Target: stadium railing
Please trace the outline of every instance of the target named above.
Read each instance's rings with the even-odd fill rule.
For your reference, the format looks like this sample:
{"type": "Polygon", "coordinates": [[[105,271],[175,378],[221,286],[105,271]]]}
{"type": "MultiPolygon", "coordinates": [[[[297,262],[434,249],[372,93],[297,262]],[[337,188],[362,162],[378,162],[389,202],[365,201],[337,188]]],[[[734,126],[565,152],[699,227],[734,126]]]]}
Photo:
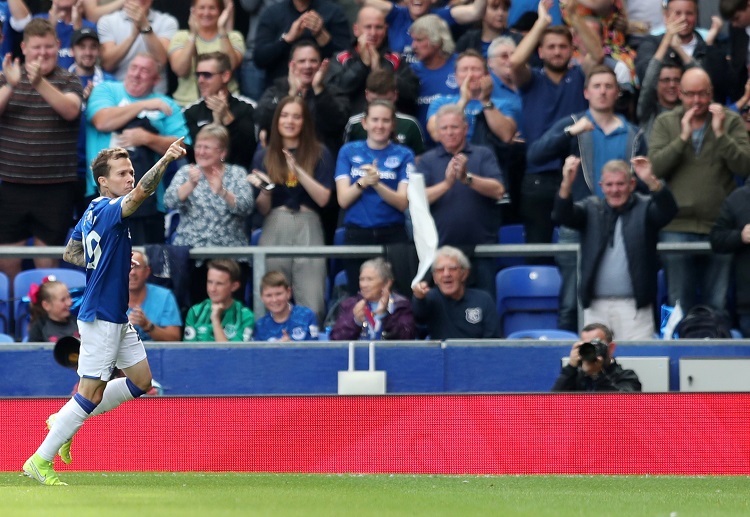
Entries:
{"type": "MultiPolygon", "coordinates": [[[[194,248],[190,250],[190,257],[196,259],[227,258],[245,258],[252,255],[254,301],[253,310],[257,318],[266,313],[259,294],[261,280],[266,271],[266,257],[320,257],[363,258],[376,256],[384,254],[383,246],[377,245],[358,246],[346,245],[336,246],[314,246],[306,247],[278,246],[258,247],[260,246],[194,248]]],[[[520,244],[510,245],[488,244],[475,247],[475,257],[547,257],[575,253],[580,265],[580,248],[578,244],[520,244]]],[[[61,258],[65,247],[5,246],[0,248],[0,258],[61,258]]],[[[657,248],[660,253],[678,253],[707,254],[712,252],[709,243],[659,243],[657,248]]],[[[579,326],[582,326],[582,318],[583,310],[579,310],[579,326]]],[[[133,248],[142,251],[144,248],[133,248]]]]}

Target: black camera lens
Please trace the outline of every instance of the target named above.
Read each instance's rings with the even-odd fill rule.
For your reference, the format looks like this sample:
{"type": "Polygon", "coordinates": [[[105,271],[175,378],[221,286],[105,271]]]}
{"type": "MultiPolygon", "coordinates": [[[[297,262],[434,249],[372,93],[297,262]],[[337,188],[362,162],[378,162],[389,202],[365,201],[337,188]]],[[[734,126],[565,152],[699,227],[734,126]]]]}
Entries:
{"type": "Polygon", "coordinates": [[[598,339],[595,339],[590,342],[583,343],[579,348],[579,353],[582,361],[591,362],[595,362],[600,355],[603,358],[607,356],[608,350],[607,344],[598,339]]]}

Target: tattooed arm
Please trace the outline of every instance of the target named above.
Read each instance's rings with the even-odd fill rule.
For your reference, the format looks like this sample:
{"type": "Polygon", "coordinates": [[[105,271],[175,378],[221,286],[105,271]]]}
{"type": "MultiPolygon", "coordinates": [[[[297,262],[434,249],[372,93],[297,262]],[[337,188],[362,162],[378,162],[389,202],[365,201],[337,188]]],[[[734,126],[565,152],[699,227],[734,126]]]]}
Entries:
{"type": "Polygon", "coordinates": [[[163,157],[144,175],[132,191],[127,194],[123,200],[121,205],[123,218],[131,216],[149,196],[155,192],[169,164],[173,161],[185,155],[187,151],[181,146],[185,137],[181,137],[170,145],[163,157]]]}
{"type": "Polygon", "coordinates": [[[63,260],[76,266],[85,267],[84,249],[81,241],[73,240],[72,237],[69,241],[63,254],[63,260]]]}

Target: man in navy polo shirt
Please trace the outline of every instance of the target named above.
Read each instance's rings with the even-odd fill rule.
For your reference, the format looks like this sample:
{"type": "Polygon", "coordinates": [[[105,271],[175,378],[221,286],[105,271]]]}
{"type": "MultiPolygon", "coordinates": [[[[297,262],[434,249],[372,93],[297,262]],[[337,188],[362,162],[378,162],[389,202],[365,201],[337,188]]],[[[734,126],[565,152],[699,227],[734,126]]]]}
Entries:
{"type": "MultiPolygon", "coordinates": [[[[587,53],[580,66],[570,64],[574,49],[570,29],[564,26],[551,26],[552,19],[548,11],[552,0],[539,1],[538,18],[531,30],[522,40],[511,57],[511,66],[514,83],[520,90],[523,106],[523,119],[520,124],[523,128],[528,145],[532,145],[556,120],[587,109],[587,104],[583,92],[585,73],[603,60],[603,50],[598,39],[588,26],[574,15],[570,18],[574,28],[585,45],[587,53]],[[544,67],[532,69],[527,62],[537,47],[544,67]]],[[[562,160],[555,159],[545,163],[528,164],[523,181],[521,214],[524,222],[527,243],[551,243],[553,228],[551,217],[555,194],[561,180],[562,160]]]]}
{"type": "MultiPolygon", "coordinates": [[[[426,190],[431,212],[436,224],[440,246],[447,245],[473,250],[475,245],[496,243],[500,219],[497,202],[504,194],[503,176],[493,151],[485,147],[473,145],[467,142],[468,126],[464,113],[460,106],[454,104],[442,106],[435,116],[439,145],[421,156],[418,169],[425,177],[426,190]]],[[[474,258],[472,265],[474,280],[473,285],[494,295],[495,262],[493,258],[474,258]]]]}

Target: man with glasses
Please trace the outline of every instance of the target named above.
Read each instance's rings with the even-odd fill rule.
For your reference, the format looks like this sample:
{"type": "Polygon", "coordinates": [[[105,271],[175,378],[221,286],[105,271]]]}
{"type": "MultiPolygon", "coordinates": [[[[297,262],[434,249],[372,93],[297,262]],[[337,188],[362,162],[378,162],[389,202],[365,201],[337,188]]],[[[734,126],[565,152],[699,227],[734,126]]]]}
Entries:
{"type": "Polygon", "coordinates": [[[686,25],[684,18],[673,16],[667,23],[664,35],[655,53],[649,62],[642,83],[636,113],[640,125],[647,139],[650,135],[654,121],[659,114],[672,109],[679,104],[678,94],[680,79],[684,70],[695,67],[700,65],[682,49],[679,43],[678,35],[686,25]],[[678,62],[664,59],[670,50],[674,52],[679,59],[678,62]]]}
{"type": "MultiPolygon", "coordinates": [[[[229,57],[221,52],[213,52],[198,55],[196,62],[196,75],[200,96],[197,101],[185,107],[183,113],[192,141],[203,126],[212,123],[226,127],[230,136],[230,143],[226,162],[245,166],[250,163],[256,147],[254,102],[246,97],[231,93],[229,89],[232,73],[229,57]]],[[[188,151],[189,161],[193,161],[192,152],[188,151]]]]}
{"type": "Polygon", "coordinates": [[[431,288],[424,280],[413,287],[412,309],[417,322],[427,324],[430,338],[438,340],[496,338],[500,336],[498,331],[499,325],[495,305],[489,294],[481,290],[466,288],[466,283],[470,270],[470,264],[463,252],[453,246],[443,246],[437,250],[432,269],[433,279],[438,289],[431,288]]]}
{"type": "MultiPolygon", "coordinates": [[[[698,0],[663,0],[665,25],[676,22],[681,24],[675,36],[673,45],[667,51],[663,62],[686,63],[675,47],[679,46],[682,51],[693,59],[708,72],[715,87],[713,93],[715,102],[724,102],[731,86],[729,71],[723,49],[720,45],[709,44],[696,29],[698,18],[698,0]]],[[[663,38],[656,35],[645,37],[639,48],[635,61],[638,79],[643,83],[648,65],[661,43],[663,38]]]]}
{"type": "MultiPolygon", "coordinates": [[[[708,242],[711,229],[718,215],[723,201],[736,187],[734,174],[746,177],[750,172],[750,140],[741,117],[711,100],[714,93],[711,81],[706,71],[694,67],[684,73],[681,80],[679,95],[682,105],[656,118],[649,143],[649,157],[652,161],[654,174],[665,181],[677,200],[679,213],[661,234],[661,242],[708,242]]],[[[709,255],[663,254],[662,258],[666,270],[670,305],[679,302],[685,314],[697,301],[696,288],[700,291],[703,303],[721,311],[725,305],[732,255],[713,254],[709,255]]]]}

